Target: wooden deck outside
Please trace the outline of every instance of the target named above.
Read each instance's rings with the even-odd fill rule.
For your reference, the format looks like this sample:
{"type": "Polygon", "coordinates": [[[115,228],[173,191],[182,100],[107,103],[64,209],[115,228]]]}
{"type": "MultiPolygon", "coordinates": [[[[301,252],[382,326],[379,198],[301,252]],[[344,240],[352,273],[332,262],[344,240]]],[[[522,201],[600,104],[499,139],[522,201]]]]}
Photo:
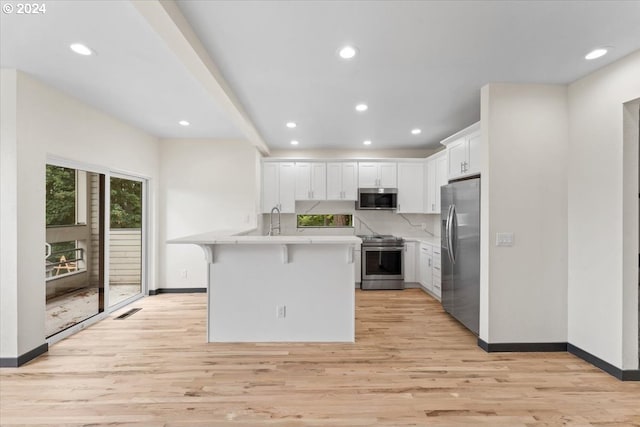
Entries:
{"type": "Polygon", "coordinates": [[[356,344],[206,344],[205,294],[161,294],[133,304],[144,309],[125,320],[107,319],[51,347],[49,353],[20,368],[0,369],[0,422],[3,426],[18,425],[206,426],[473,426],[477,425],[504,426],[640,426],[640,383],[623,383],[569,353],[486,353],[476,346],[476,338],[442,311],[440,304],[418,290],[393,291],[357,292],[356,344]]]}

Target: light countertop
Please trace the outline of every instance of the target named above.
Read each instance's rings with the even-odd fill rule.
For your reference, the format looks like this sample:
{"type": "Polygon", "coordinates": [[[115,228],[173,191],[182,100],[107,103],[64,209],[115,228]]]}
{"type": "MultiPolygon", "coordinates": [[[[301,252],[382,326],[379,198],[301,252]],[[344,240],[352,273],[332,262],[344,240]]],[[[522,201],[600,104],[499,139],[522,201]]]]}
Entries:
{"type": "Polygon", "coordinates": [[[361,239],[355,236],[308,236],[286,235],[269,236],[259,235],[245,235],[256,229],[237,229],[235,230],[219,230],[170,240],[166,243],[175,244],[196,244],[200,245],[207,244],[346,244],[360,245],[361,239]]]}

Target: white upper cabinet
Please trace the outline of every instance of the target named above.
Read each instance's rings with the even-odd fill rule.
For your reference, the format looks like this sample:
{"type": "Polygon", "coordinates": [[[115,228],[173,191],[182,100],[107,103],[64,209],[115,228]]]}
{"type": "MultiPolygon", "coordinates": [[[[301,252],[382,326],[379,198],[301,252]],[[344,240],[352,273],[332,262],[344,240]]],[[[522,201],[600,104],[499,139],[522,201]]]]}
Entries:
{"type": "Polygon", "coordinates": [[[426,208],[425,212],[436,214],[440,213],[441,207],[440,208],[441,202],[440,188],[448,183],[447,154],[446,150],[431,156],[427,160],[427,175],[426,208]]]}
{"type": "Polygon", "coordinates": [[[398,198],[397,213],[423,213],[425,208],[425,164],[422,162],[401,162],[397,164],[397,178],[398,198]]]}
{"type": "Polygon", "coordinates": [[[397,163],[393,162],[358,162],[358,187],[363,188],[374,188],[378,187],[391,188],[397,188],[397,163]]]}
{"type": "Polygon", "coordinates": [[[357,200],[357,178],[358,174],[356,162],[332,162],[327,163],[326,176],[327,189],[326,200],[357,200]]]}
{"type": "Polygon", "coordinates": [[[262,197],[262,212],[269,213],[274,207],[278,207],[282,213],[295,213],[295,163],[291,162],[263,162],[262,197]]]}
{"type": "Polygon", "coordinates": [[[295,162],[295,200],[326,200],[326,163],[322,162],[295,162]]]}
{"type": "Polygon", "coordinates": [[[455,134],[441,142],[446,147],[448,159],[448,179],[455,179],[472,175],[476,175],[480,173],[480,124],[479,122],[455,134]]]}

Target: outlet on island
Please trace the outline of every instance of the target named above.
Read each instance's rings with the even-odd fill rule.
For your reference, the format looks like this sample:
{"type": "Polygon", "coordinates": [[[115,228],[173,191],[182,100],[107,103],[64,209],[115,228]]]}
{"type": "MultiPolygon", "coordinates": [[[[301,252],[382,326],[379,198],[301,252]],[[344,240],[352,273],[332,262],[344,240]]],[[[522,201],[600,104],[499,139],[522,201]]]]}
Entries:
{"type": "Polygon", "coordinates": [[[282,319],[286,318],[286,306],[284,305],[278,305],[277,308],[277,317],[278,319],[282,319]]]}
{"type": "Polygon", "coordinates": [[[186,269],[182,269],[180,272],[180,278],[185,279],[188,277],[188,270],[186,269]]]}

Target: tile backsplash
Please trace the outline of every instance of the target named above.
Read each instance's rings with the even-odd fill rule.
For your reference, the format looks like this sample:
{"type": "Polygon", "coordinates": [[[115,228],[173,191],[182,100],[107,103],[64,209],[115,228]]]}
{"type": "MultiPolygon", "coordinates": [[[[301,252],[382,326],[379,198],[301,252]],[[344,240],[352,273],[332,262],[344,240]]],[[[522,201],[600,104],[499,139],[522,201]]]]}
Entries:
{"type": "MultiPolygon", "coordinates": [[[[297,201],[295,211],[299,214],[353,214],[353,228],[310,228],[298,229],[296,225],[296,214],[281,214],[281,235],[298,235],[303,233],[309,235],[342,235],[387,234],[418,237],[440,235],[440,216],[431,214],[398,214],[394,211],[376,210],[355,210],[355,202],[329,201],[297,201]]],[[[262,234],[266,234],[269,230],[270,220],[270,214],[263,214],[261,219],[262,227],[262,234]]],[[[274,217],[274,222],[278,221],[274,217]]]]}

